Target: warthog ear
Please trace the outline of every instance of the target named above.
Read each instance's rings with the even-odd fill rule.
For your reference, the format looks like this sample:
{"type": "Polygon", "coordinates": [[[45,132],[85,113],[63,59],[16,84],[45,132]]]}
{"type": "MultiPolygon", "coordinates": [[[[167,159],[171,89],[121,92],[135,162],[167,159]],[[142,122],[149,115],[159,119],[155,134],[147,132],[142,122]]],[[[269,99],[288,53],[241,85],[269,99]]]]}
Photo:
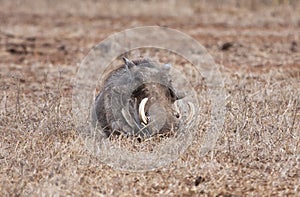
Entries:
{"type": "Polygon", "coordinates": [[[177,92],[172,88],[174,87],[169,87],[169,89],[171,97],[171,101],[174,102],[177,100],[179,100],[185,97],[186,95],[182,92],[177,92]]]}
{"type": "Polygon", "coordinates": [[[123,60],[126,66],[126,67],[130,68],[131,67],[136,65],[130,60],[125,57],[122,57],[123,60]]]}
{"type": "Polygon", "coordinates": [[[136,66],[133,62],[125,57],[122,57],[123,60],[125,64],[125,67],[130,77],[130,80],[134,79],[133,78],[133,77],[130,70],[131,67],[136,66]]]}

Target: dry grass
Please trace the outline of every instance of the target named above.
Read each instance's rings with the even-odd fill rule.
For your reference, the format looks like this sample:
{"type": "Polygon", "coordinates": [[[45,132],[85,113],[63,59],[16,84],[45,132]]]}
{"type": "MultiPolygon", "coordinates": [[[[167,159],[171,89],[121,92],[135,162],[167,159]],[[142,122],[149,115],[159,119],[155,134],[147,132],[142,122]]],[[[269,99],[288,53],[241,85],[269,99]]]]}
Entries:
{"type": "MultiPolygon", "coordinates": [[[[191,148],[180,159],[169,166],[152,172],[134,173],[119,172],[104,165],[86,150],[83,141],[74,130],[71,112],[70,95],[63,95],[63,90],[68,88],[70,74],[62,67],[63,72],[54,71],[47,74],[48,78],[41,79],[42,88],[27,96],[25,92],[31,90],[34,86],[34,82],[29,82],[33,87],[28,87],[22,80],[8,76],[1,76],[1,87],[5,88],[4,83],[10,82],[4,91],[7,97],[2,96],[1,105],[1,142],[0,146],[1,176],[1,193],[5,195],[11,194],[36,195],[44,194],[48,195],[59,194],[121,195],[186,194],[204,193],[212,195],[223,194],[240,194],[289,195],[299,193],[300,145],[300,109],[299,96],[300,70],[296,69],[288,72],[277,70],[264,74],[238,72],[229,74],[230,78],[226,88],[230,94],[228,99],[226,121],[224,128],[214,152],[203,158],[198,156],[200,144],[195,140],[191,148]],[[60,86],[51,82],[50,77],[61,80],[60,86]],[[195,181],[201,176],[200,184],[195,187],[195,181]]],[[[208,123],[203,117],[203,121],[198,130],[204,129],[208,123]]],[[[37,72],[32,78],[39,77],[37,72]]],[[[17,68],[11,65],[10,69],[17,68]]],[[[39,70],[43,73],[44,67],[39,70]]]]}
{"type": "MultiPolygon", "coordinates": [[[[102,38],[109,33],[133,24],[125,20],[103,19],[82,19],[95,37],[87,38],[84,30],[76,30],[75,25],[70,22],[74,19],[64,18],[71,24],[64,24],[61,28],[54,25],[61,20],[54,18],[54,24],[41,17],[42,22],[35,27],[42,29],[50,26],[57,29],[52,32],[37,34],[28,18],[24,19],[16,11],[16,16],[10,19],[4,17],[1,31],[19,35],[24,31],[25,38],[32,30],[38,42],[48,42],[51,56],[38,53],[40,49],[46,50],[43,44],[37,44],[34,52],[27,54],[9,54],[5,49],[5,42],[14,42],[1,34],[0,105],[0,196],[20,195],[25,196],[57,195],[98,196],[151,196],[156,195],[169,196],[173,195],[192,196],[204,195],[215,196],[286,196],[296,196],[300,191],[300,81],[299,48],[289,50],[292,40],[299,44],[299,25],[285,19],[282,28],[275,20],[251,26],[230,23],[230,19],[221,19],[232,25],[230,30],[223,26],[215,26],[216,19],[210,14],[201,14],[196,16],[209,18],[207,24],[199,24],[203,31],[199,31],[197,23],[179,22],[184,19],[169,18],[162,22],[173,27],[177,27],[189,32],[205,45],[218,62],[225,65],[222,71],[228,93],[226,121],[215,150],[204,157],[199,157],[199,142],[196,138],[190,148],[178,160],[163,168],[148,172],[123,172],[110,168],[86,150],[85,145],[75,129],[71,112],[72,80],[76,72],[75,64],[91,46],[99,41],[96,32],[102,38]],[[58,41],[63,41],[67,51],[61,59],[59,50],[55,52],[58,41]],[[219,45],[227,41],[233,42],[233,46],[227,50],[220,50],[219,45]],[[290,28],[293,35],[280,34],[286,30],[285,25],[290,28]],[[244,33],[248,29],[258,31],[257,35],[244,33]],[[264,30],[278,35],[269,37],[264,30]],[[103,23],[111,20],[112,26],[103,23]],[[104,29],[99,32],[100,23],[104,29]],[[15,19],[22,21],[18,24],[15,19]],[[266,27],[260,24],[271,25],[266,27]],[[237,37],[237,32],[242,34],[237,37]],[[277,57],[276,61],[271,60],[277,57]]],[[[205,131],[209,123],[208,113],[202,115],[198,131],[205,131]]],[[[132,18],[134,24],[150,23],[147,18],[132,18]]],[[[298,14],[294,16],[299,22],[298,14]]],[[[248,21],[241,19],[240,23],[248,21]]]]}

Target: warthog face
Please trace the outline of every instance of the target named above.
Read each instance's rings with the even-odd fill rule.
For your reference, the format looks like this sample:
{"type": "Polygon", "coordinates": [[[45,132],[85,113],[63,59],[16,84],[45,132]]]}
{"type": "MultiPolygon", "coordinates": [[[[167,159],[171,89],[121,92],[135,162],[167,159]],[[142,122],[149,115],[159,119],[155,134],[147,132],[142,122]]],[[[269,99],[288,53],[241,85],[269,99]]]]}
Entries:
{"type": "Polygon", "coordinates": [[[94,125],[100,128],[108,137],[114,133],[119,134],[124,134],[130,136],[139,136],[143,138],[150,137],[156,134],[170,132],[176,130],[178,119],[179,121],[180,116],[179,112],[175,110],[174,104],[176,100],[180,99],[184,96],[176,92],[172,86],[172,85],[169,73],[170,66],[168,65],[161,66],[149,60],[145,59],[134,61],[123,58],[124,64],[117,69],[111,72],[105,81],[102,89],[96,98],[92,114],[92,118],[94,125]]]}

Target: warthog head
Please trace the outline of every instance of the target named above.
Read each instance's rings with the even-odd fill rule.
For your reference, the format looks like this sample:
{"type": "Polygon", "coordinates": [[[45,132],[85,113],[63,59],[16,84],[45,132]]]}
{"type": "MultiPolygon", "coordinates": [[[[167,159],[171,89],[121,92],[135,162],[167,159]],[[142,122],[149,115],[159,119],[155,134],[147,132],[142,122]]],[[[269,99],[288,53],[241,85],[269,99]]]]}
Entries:
{"type": "Polygon", "coordinates": [[[124,134],[128,136],[135,136],[143,138],[150,137],[156,134],[175,131],[180,117],[179,112],[175,110],[175,101],[184,97],[173,88],[169,73],[171,66],[167,64],[165,65],[160,65],[147,59],[133,61],[123,58],[124,64],[117,69],[111,72],[103,83],[103,87],[100,92],[95,101],[92,113],[92,118],[94,125],[99,128],[108,136],[114,134],[124,134]]]}

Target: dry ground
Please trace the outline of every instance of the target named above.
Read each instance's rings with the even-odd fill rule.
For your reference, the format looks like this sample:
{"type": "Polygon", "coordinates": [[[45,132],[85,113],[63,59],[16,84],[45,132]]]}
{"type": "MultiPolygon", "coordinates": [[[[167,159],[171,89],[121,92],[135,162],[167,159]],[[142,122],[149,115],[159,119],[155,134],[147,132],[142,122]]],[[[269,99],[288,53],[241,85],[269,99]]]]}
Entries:
{"type": "MultiPolygon", "coordinates": [[[[135,195],[146,196],[160,195],[165,196],[197,196],[201,195],[218,196],[282,196],[286,195],[295,196],[300,193],[300,43],[300,8],[297,1],[229,1],[225,4],[216,0],[212,3],[191,1],[184,3],[177,1],[168,1],[161,3],[154,1],[146,1],[147,5],[134,1],[111,2],[101,1],[89,1],[85,4],[78,1],[8,1],[0,0],[0,185],[0,196],[37,196],[46,195],[131,196],[135,195]],[[218,64],[223,65],[222,72],[226,78],[227,102],[227,112],[225,124],[214,151],[205,157],[198,157],[199,142],[195,141],[185,154],[168,166],[154,171],[134,173],[117,171],[102,163],[85,149],[83,142],[75,130],[71,112],[72,82],[77,70],[76,66],[92,47],[112,33],[128,28],[144,25],[159,25],[178,29],[194,37],[207,48],[218,64]]],[[[203,121],[198,130],[205,129],[208,122],[203,121]]]]}

